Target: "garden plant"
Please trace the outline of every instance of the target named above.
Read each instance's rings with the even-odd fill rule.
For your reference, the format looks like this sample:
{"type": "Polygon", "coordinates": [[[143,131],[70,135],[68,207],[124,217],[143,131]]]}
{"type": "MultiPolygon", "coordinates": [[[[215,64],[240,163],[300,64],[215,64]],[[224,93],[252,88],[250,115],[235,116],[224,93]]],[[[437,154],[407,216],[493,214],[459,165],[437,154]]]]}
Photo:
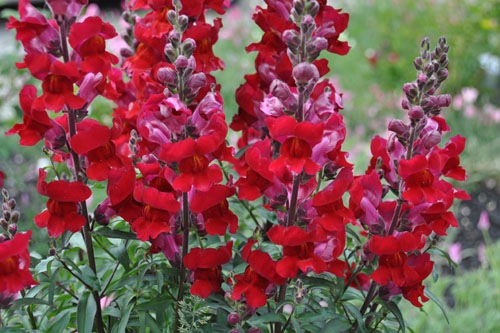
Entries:
{"type": "Polygon", "coordinates": [[[3,212],[0,251],[0,328],[10,332],[276,332],[393,332],[406,330],[405,313],[400,311],[401,301],[420,307],[434,295],[422,285],[435,269],[431,255],[440,253],[437,243],[457,221],[451,210],[454,200],[470,198],[454,184],[467,178],[459,158],[465,146],[465,137],[443,135],[451,130],[441,113],[452,98],[438,91],[448,76],[448,46],[444,37],[434,43],[423,38],[418,56],[413,61],[416,79],[403,85],[402,109],[406,111],[406,119],[389,121],[388,134],[371,138],[369,163],[361,174],[356,174],[342,145],[346,137],[341,93],[326,76],[333,64],[321,57],[327,52],[347,57],[351,46],[340,36],[348,26],[349,14],[328,5],[326,0],[267,0],[253,12],[253,19],[263,32],[261,39],[245,48],[256,53],[254,73],[244,75],[244,84],[234,88],[238,109],[232,119],[226,119],[220,87],[212,73],[225,67],[213,50],[228,0],[130,0],[124,12],[124,46],[117,52],[110,51],[109,41],[118,34],[114,26],[98,16],[85,14],[86,0],[45,0],[51,14],[44,15],[27,0],[20,0],[18,15],[7,22],[26,52],[16,65],[36,79],[18,92],[23,119],[5,134],[18,136],[23,147],[43,143],[43,153],[51,163],[39,169],[37,192],[47,198],[46,208],[33,219],[37,228],[46,230],[51,240],[48,256],[27,251],[32,231],[17,231],[23,218],[8,192],[3,189],[3,212]],[[114,105],[108,115],[99,110],[104,100],[114,105]]]}

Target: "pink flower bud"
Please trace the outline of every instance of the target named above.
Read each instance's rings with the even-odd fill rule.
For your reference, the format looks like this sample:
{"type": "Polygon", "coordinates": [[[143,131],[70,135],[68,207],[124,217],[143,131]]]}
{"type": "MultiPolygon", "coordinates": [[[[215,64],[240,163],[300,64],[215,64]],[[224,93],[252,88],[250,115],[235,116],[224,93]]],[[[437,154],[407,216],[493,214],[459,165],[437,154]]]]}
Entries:
{"type": "Polygon", "coordinates": [[[425,148],[428,149],[429,149],[437,145],[441,142],[441,134],[437,131],[432,131],[422,139],[422,143],[425,148]]]}
{"type": "Polygon", "coordinates": [[[184,57],[186,56],[181,55],[175,60],[175,66],[180,69],[183,69],[187,67],[189,63],[188,58],[184,57]]]}
{"type": "Polygon", "coordinates": [[[227,319],[229,324],[233,326],[237,325],[241,320],[241,318],[239,314],[235,312],[233,312],[229,314],[227,319]]]}
{"type": "Polygon", "coordinates": [[[437,103],[439,107],[449,107],[449,106],[451,103],[451,96],[448,94],[443,94],[438,96],[437,103]]]}
{"type": "Polygon", "coordinates": [[[317,81],[319,78],[319,72],[316,66],[312,64],[306,62],[302,62],[294,67],[293,70],[292,74],[298,86],[299,85],[304,85],[308,84],[311,80],[317,81]]]}
{"type": "Polygon", "coordinates": [[[490,221],[488,212],[484,210],[483,210],[480,215],[478,223],[478,229],[483,230],[485,231],[489,229],[490,225],[490,221]]]}
{"type": "Polygon", "coordinates": [[[177,73],[174,69],[167,67],[163,67],[159,69],[157,73],[157,77],[159,81],[168,85],[176,85],[177,83],[177,73]]]}
{"type": "Polygon", "coordinates": [[[398,119],[394,119],[392,120],[391,120],[388,126],[388,130],[393,132],[399,136],[405,137],[409,135],[409,127],[402,121],[398,119]]]}
{"type": "Polygon", "coordinates": [[[411,108],[408,114],[410,118],[410,119],[417,120],[423,118],[424,114],[425,114],[423,109],[419,106],[415,106],[411,108]]]}

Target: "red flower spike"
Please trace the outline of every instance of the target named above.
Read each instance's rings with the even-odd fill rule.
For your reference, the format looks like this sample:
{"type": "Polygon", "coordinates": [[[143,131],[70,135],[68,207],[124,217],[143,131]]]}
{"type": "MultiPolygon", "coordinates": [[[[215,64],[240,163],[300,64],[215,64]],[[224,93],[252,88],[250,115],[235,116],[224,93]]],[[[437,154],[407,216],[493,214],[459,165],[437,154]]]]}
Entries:
{"type": "Polygon", "coordinates": [[[29,241],[32,233],[31,230],[24,233],[18,233],[14,235],[13,239],[5,241],[0,243],[0,294],[14,295],[28,286],[37,285],[38,283],[33,278],[29,270],[30,266],[30,256],[28,250],[29,241]]]}
{"type": "Polygon", "coordinates": [[[192,271],[194,281],[190,289],[191,293],[206,299],[212,292],[219,292],[221,289],[221,284],[223,281],[221,265],[226,263],[232,258],[232,242],[228,242],[226,246],[222,246],[216,249],[212,248],[200,249],[202,248],[193,248],[184,258],[184,263],[185,267],[192,271]]]}

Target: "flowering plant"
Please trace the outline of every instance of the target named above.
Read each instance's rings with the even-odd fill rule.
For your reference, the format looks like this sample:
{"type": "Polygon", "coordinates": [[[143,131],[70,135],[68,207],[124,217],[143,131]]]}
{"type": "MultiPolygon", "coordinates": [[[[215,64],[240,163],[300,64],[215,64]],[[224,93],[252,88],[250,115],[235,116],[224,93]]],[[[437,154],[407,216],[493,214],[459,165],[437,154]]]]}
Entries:
{"type": "Polygon", "coordinates": [[[120,57],[107,50],[106,42],[118,35],[114,27],[97,16],[79,15],[88,0],[46,0],[53,17],[49,20],[26,0],[19,0],[19,18],[10,17],[8,24],[27,53],[17,67],[27,71],[42,84],[24,86],[19,95],[24,119],[5,134],[19,134],[21,146],[42,142],[51,164],[39,170],[38,192],[48,198],[46,208],[33,219],[37,227],[46,228],[51,240],[50,256],[37,258],[32,277],[27,246],[32,232],[17,232],[15,202],[4,190],[3,237],[0,246],[0,290],[4,309],[1,325],[50,332],[67,328],[81,332],[288,332],[405,330],[405,321],[397,304],[404,298],[418,308],[430,298],[422,283],[434,270],[430,254],[439,238],[458,223],[450,210],[455,199],[468,199],[467,194],[442,178],[466,179],[459,157],[465,146],[465,138],[456,135],[439,148],[443,133],[450,130],[440,112],[452,99],[437,92],[447,75],[448,47],[443,37],[432,51],[428,39],[423,39],[420,56],[415,59],[416,80],[403,86],[403,107],[409,119],[390,121],[388,138],[377,136],[372,139],[370,164],[364,173],[356,176],[342,145],[347,134],[342,115],[342,95],[325,76],[330,70],[322,51],[346,55],[351,47],[339,37],[348,25],[349,15],[328,5],[326,0],[266,0],[267,7],[258,7],[252,18],[263,31],[261,40],[246,47],[248,52],[257,52],[254,74],[245,75],[245,81],[236,91],[238,112],[227,126],[220,89],[211,73],[225,66],[212,50],[222,24],[220,18],[207,21],[207,10],[223,14],[230,1],[130,0],[123,16],[128,25],[120,57]],[[115,103],[109,122],[93,115],[93,103],[97,96],[115,103]],[[228,129],[241,134],[234,146],[227,143],[228,129]],[[104,198],[91,212],[89,199],[100,194],[104,198]]]}

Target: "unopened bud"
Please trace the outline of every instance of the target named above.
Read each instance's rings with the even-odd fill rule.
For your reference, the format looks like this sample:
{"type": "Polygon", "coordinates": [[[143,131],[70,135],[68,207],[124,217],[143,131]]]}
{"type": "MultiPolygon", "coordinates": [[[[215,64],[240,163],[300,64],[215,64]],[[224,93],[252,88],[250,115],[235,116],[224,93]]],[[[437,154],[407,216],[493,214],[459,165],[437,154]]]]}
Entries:
{"type": "Polygon", "coordinates": [[[168,43],[165,45],[164,52],[169,61],[172,63],[176,60],[178,53],[177,55],[177,51],[171,43],[168,43]]]}
{"type": "Polygon", "coordinates": [[[49,251],[49,256],[55,256],[56,254],[56,249],[54,248],[50,248],[49,251]]]}
{"type": "Polygon", "coordinates": [[[292,73],[293,76],[297,85],[304,85],[308,84],[311,80],[317,81],[319,78],[319,72],[317,68],[314,64],[307,63],[306,61],[295,66],[292,73]]]}
{"type": "Polygon", "coordinates": [[[17,224],[10,224],[8,227],[8,231],[11,235],[15,235],[16,234],[18,229],[17,224]]]}
{"type": "Polygon", "coordinates": [[[187,31],[186,30],[187,28],[189,23],[189,19],[188,16],[184,15],[181,15],[180,14],[178,24],[179,22],[179,28],[181,32],[187,31]]]}
{"type": "Polygon", "coordinates": [[[274,79],[270,86],[270,93],[274,96],[278,98],[281,102],[288,100],[288,99],[292,94],[288,84],[278,79],[274,79]]]}
{"type": "Polygon", "coordinates": [[[12,211],[11,215],[10,222],[15,224],[16,223],[19,221],[20,214],[19,211],[12,211]]]}
{"type": "Polygon", "coordinates": [[[408,100],[409,99],[403,98],[401,102],[401,106],[404,110],[408,110],[410,106],[410,104],[408,100]]]}
{"type": "Polygon", "coordinates": [[[419,106],[414,106],[409,110],[408,114],[411,120],[418,120],[422,118],[423,118],[424,114],[425,114],[423,109],[419,106]]]}
{"type": "Polygon", "coordinates": [[[4,188],[2,190],[2,194],[4,201],[8,201],[9,199],[9,195],[8,191],[4,188]]]}
{"type": "Polygon", "coordinates": [[[240,323],[241,319],[240,315],[238,313],[234,312],[233,312],[229,314],[227,320],[230,325],[235,326],[239,323],[240,323]]]}
{"type": "Polygon", "coordinates": [[[163,67],[159,69],[157,73],[157,77],[159,81],[168,85],[176,85],[177,83],[177,73],[174,69],[167,67],[163,67]]]}
{"type": "Polygon", "coordinates": [[[300,44],[300,38],[298,32],[292,29],[288,29],[283,32],[282,37],[283,42],[287,45],[290,50],[295,51],[297,50],[300,44]]]}
{"type": "Polygon", "coordinates": [[[181,70],[185,69],[187,67],[189,63],[187,58],[183,55],[179,55],[177,59],[176,59],[174,63],[177,68],[181,70]]]}
{"type": "Polygon", "coordinates": [[[123,58],[127,58],[132,56],[133,55],[134,55],[133,51],[128,48],[121,48],[119,52],[120,52],[120,54],[123,58]]]}
{"type": "Polygon", "coordinates": [[[180,45],[181,40],[181,36],[179,32],[175,30],[173,30],[169,32],[168,37],[169,42],[176,48],[180,45]]]}
{"type": "Polygon", "coordinates": [[[308,14],[312,17],[315,17],[318,13],[320,8],[318,2],[313,0],[314,1],[310,1],[307,5],[306,3],[306,10],[308,14]]]}
{"type": "Polygon", "coordinates": [[[438,106],[442,108],[443,107],[449,107],[451,103],[451,96],[448,94],[441,94],[443,95],[439,95],[437,101],[438,106]]]}
{"type": "Polygon", "coordinates": [[[2,205],[2,210],[5,211],[10,211],[11,209],[8,203],[9,202],[4,202],[2,205]]]}
{"type": "Polygon", "coordinates": [[[9,221],[11,216],[11,212],[9,211],[4,211],[3,214],[6,221],[9,221]]]}
{"type": "Polygon", "coordinates": [[[399,136],[404,137],[408,136],[409,131],[409,127],[401,120],[397,119],[394,119],[389,122],[388,129],[389,131],[393,132],[399,136]]]}
{"type": "Polygon", "coordinates": [[[418,71],[422,70],[423,62],[422,63],[422,58],[418,57],[416,59],[415,57],[414,63],[413,63],[416,70],[418,71]]]}
{"type": "Polygon", "coordinates": [[[422,143],[425,148],[428,149],[429,149],[437,145],[441,142],[441,134],[437,131],[433,131],[427,135],[422,139],[422,143]]]}
{"type": "Polygon", "coordinates": [[[175,10],[171,10],[173,9],[169,10],[168,10],[167,14],[167,18],[169,22],[172,26],[176,26],[174,25],[178,22],[176,22],[176,15],[177,17],[175,10]]]}
{"type": "Polygon", "coordinates": [[[16,207],[16,203],[15,199],[10,199],[9,201],[8,199],[8,204],[11,209],[14,209],[16,207]]]}
{"type": "Polygon", "coordinates": [[[319,52],[320,52],[328,48],[328,42],[326,38],[320,37],[316,37],[312,43],[312,44],[314,47],[314,51],[319,52]]]}
{"type": "Polygon", "coordinates": [[[183,42],[181,46],[182,54],[189,58],[192,54],[196,48],[196,42],[191,38],[186,38],[183,42]]]}
{"type": "Polygon", "coordinates": [[[297,13],[298,14],[302,14],[304,11],[304,1],[302,0],[294,0],[293,3],[293,8],[297,13]]]}
{"type": "Polygon", "coordinates": [[[200,72],[191,76],[188,80],[186,84],[186,88],[190,89],[191,91],[196,92],[200,89],[205,86],[207,81],[206,78],[205,74],[201,72],[200,72]]]}
{"type": "Polygon", "coordinates": [[[418,94],[418,90],[417,86],[413,83],[405,83],[403,86],[403,90],[407,97],[409,101],[410,101],[414,100],[417,96],[418,94]]]}
{"type": "Polygon", "coordinates": [[[8,223],[6,219],[4,218],[0,218],[0,226],[5,230],[7,230],[9,224],[8,223]]]}

